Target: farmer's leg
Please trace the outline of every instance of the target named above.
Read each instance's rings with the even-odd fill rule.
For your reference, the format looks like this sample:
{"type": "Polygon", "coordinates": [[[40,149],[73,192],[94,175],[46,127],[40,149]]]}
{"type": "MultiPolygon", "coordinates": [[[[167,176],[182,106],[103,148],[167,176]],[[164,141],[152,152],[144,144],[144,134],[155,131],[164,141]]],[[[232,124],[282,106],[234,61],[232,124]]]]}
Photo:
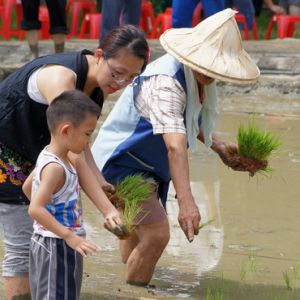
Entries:
{"type": "Polygon", "coordinates": [[[139,241],[135,248],[132,251],[127,260],[126,279],[128,283],[132,284],[145,285],[149,283],[153,275],[156,264],[158,261],[168,243],[170,237],[169,232],[169,225],[166,217],[163,221],[158,223],[145,225],[139,225],[136,229],[136,233],[139,239],[139,241]]]}
{"type": "Polygon", "coordinates": [[[32,221],[27,212],[29,206],[25,205],[10,205],[0,203],[0,219],[3,230],[5,251],[2,268],[3,272],[3,283],[7,299],[13,299],[17,297],[17,299],[30,299],[30,291],[28,277],[29,247],[32,231],[32,221]]]}
{"type": "Polygon", "coordinates": [[[134,230],[127,239],[121,239],[119,242],[119,248],[123,264],[124,263],[126,263],[128,259],[128,258],[133,250],[137,245],[139,242],[138,236],[136,234],[134,230]]]}
{"type": "Polygon", "coordinates": [[[123,262],[127,262],[126,278],[128,283],[139,284],[146,284],[150,281],[154,271],[155,266],[162,253],[169,241],[169,227],[165,211],[158,199],[156,190],[147,201],[143,203],[142,208],[143,212],[139,215],[135,221],[136,225],[135,229],[129,238],[120,242],[120,249],[123,262]]]}

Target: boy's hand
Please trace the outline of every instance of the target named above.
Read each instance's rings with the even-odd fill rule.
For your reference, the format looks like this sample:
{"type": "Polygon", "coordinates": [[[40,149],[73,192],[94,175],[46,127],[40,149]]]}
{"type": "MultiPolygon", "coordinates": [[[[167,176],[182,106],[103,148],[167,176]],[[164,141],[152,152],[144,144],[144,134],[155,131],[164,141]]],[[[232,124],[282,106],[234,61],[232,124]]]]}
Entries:
{"type": "Polygon", "coordinates": [[[85,257],[88,255],[96,254],[96,253],[99,249],[99,247],[88,241],[84,238],[77,235],[72,232],[71,233],[65,240],[68,245],[73,249],[78,252],[84,257],[85,257]]]}
{"type": "Polygon", "coordinates": [[[119,212],[115,209],[114,211],[106,215],[105,218],[104,227],[109,231],[116,235],[116,236],[121,237],[127,235],[128,235],[128,231],[126,227],[123,223],[120,217],[119,212]]]}

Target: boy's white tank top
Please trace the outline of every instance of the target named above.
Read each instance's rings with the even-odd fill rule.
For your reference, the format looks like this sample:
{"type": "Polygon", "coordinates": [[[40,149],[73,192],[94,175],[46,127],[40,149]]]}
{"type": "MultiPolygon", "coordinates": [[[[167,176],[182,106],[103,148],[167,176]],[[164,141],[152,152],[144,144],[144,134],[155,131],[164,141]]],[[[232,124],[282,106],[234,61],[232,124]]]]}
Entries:
{"type": "MultiPolygon", "coordinates": [[[[65,182],[63,186],[59,191],[52,195],[50,202],[45,207],[52,216],[61,224],[67,227],[75,233],[79,235],[85,235],[85,231],[83,226],[82,213],[82,207],[80,197],[79,185],[77,173],[73,166],[71,164],[67,165],[58,157],[54,154],[48,151],[46,147],[40,154],[37,161],[34,172],[34,176],[32,186],[32,198],[41,182],[41,172],[46,165],[50,163],[57,163],[64,169],[65,175],[65,182]]],[[[60,238],[52,232],[48,230],[34,220],[34,232],[43,236],[50,237],[60,238]]]]}

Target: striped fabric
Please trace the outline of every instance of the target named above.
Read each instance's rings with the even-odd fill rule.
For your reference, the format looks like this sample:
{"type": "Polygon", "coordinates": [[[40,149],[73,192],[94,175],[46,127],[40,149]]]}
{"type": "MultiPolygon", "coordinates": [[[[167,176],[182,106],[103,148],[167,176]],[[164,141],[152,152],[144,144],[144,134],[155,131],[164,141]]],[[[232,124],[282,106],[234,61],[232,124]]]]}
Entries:
{"type": "Polygon", "coordinates": [[[147,80],[144,81],[138,94],[135,103],[137,109],[142,116],[150,121],[153,127],[153,134],[178,133],[186,134],[186,130],[183,117],[186,104],[186,97],[184,89],[176,79],[170,76],[164,75],[157,75],[151,77],[147,80]]]}
{"type": "Polygon", "coordinates": [[[61,239],[45,237],[36,234],[35,233],[31,239],[30,252],[29,275],[30,280],[31,296],[31,300],[78,300],[80,296],[80,292],[82,280],[83,268],[83,257],[77,252],[68,246],[65,241],[61,239]]]}

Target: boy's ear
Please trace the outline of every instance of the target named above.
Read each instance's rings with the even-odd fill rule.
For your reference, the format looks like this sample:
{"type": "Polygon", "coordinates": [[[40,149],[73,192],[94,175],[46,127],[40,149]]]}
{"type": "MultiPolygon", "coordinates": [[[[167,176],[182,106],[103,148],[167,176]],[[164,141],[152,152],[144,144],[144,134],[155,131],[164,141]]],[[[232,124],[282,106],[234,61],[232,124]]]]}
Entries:
{"type": "Polygon", "coordinates": [[[63,135],[67,135],[69,133],[71,126],[71,124],[67,123],[65,123],[65,125],[64,123],[60,129],[60,133],[63,135]]]}

